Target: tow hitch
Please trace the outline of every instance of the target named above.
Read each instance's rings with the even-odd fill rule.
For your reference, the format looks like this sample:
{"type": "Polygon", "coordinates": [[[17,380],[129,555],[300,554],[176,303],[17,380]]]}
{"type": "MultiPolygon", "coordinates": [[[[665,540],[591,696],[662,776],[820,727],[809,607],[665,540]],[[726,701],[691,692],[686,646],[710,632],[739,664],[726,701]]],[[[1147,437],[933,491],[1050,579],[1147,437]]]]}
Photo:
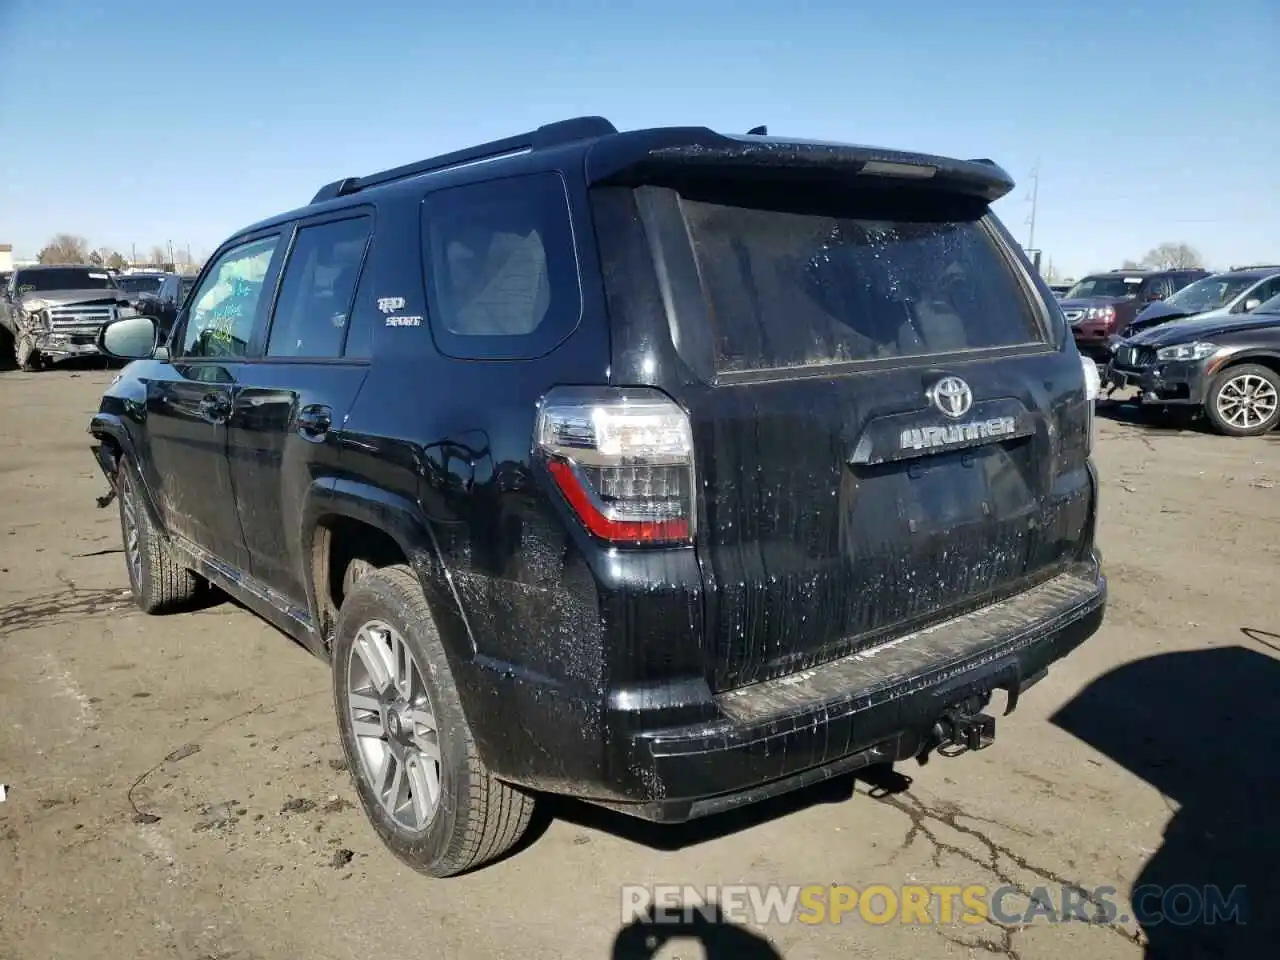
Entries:
{"type": "Polygon", "coordinates": [[[935,723],[931,731],[931,736],[937,746],[937,752],[943,757],[954,757],[970,751],[982,750],[991,745],[995,737],[995,717],[979,711],[983,701],[968,701],[948,708],[935,723]]]}

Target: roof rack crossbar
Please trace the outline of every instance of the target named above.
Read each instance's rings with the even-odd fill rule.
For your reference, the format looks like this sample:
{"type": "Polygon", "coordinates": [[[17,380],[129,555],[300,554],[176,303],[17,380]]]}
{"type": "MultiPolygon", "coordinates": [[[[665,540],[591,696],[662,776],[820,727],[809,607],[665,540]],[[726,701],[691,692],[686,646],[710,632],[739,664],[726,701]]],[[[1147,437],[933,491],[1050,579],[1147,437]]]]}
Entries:
{"type": "Polygon", "coordinates": [[[607,119],[597,116],[586,116],[545,124],[532,131],[488,142],[361,177],[348,177],[323,186],[312,199],[313,204],[353,194],[367,188],[467,164],[558,146],[576,141],[617,133],[616,127],[607,119]]]}

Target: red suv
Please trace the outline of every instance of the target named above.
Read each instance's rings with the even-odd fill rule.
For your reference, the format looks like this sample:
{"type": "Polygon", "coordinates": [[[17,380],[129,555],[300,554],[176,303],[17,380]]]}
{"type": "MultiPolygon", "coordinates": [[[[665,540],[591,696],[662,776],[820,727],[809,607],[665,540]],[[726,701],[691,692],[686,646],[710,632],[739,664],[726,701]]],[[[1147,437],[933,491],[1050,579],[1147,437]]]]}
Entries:
{"type": "Polygon", "coordinates": [[[1191,283],[1210,274],[1204,269],[1182,269],[1157,271],[1133,269],[1089,275],[1078,281],[1059,302],[1072,331],[1079,352],[1101,362],[1109,359],[1109,340],[1131,322],[1141,310],[1151,303],[1164,299],[1191,283]]]}

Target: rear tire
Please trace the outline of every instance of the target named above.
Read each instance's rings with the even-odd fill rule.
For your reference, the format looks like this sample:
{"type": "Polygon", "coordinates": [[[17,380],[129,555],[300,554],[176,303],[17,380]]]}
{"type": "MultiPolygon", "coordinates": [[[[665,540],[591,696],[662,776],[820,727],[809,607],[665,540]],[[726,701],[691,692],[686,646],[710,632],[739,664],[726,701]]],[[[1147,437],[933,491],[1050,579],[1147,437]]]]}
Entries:
{"type": "Polygon", "coordinates": [[[496,859],[516,844],[527,831],[534,808],[534,797],[494,778],[481,760],[464,715],[444,649],[416,576],[406,565],[363,571],[344,599],[337,622],[332,659],[335,706],[344,753],[365,813],[389,850],[414,870],[439,878],[457,875],[496,859]]]}
{"type": "Polygon", "coordinates": [[[1229,367],[1216,376],[1209,389],[1205,404],[1205,412],[1215,431],[1224,435],[1236,437],[1258,436],[1268,432],[1280,424],[1280,374],[1265,366],[1247,363],[1229,367]]]}
{"type": "Polygon", "coordinates": [[[153,614],[168,612],[191,602],[201,590],[202,581],[196,574],[177,562],[169,545],[156,529],[143,503],[130,464],[122,460],[117,471],[116,482],[119,503],[123,543],[131,590],[135,604],[146,613],[153,614]]]}

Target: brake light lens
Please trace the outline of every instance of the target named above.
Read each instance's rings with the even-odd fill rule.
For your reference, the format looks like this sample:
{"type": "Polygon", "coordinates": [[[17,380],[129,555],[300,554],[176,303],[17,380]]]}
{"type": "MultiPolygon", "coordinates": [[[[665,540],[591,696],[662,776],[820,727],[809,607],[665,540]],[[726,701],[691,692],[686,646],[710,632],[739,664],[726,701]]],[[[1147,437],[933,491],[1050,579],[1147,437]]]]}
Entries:
{"type": "Polygon", "coordinates": [[[535,444],[563,498],[591,534],[610,543],[645,545],[691,543],[695,531],[693,438],[687,413],[664,394],[648,388],[557,388],[548,394],[539,410],[535,444]]]}
{"type": "Polygon", "coordinates": [[[1084,375],[1087,425],[1086,426],[1086,455],[1091,455],[1094,444],[1095,426],[1095,403],[1101,396],[1101,377],[1096,362],[1083,354],[1080,358],[1084,375]]]}

